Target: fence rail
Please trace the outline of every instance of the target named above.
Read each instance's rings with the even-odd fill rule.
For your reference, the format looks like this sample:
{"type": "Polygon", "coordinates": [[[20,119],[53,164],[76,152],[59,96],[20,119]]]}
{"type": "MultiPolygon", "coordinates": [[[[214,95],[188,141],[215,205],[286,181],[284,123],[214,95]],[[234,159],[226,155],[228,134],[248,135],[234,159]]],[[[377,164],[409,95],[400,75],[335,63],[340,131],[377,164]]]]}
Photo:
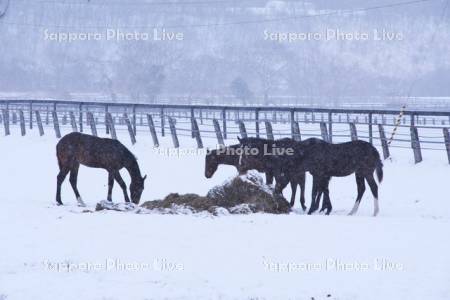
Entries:
{"type": "Polygon", "coordinates": [[[57,139],[62,135],[60,127],[69,126],[72,131],[87,132],[97,136],[101,126],[113,138],[117,138],[116,130],[127,130],[133,144],[137,142],[137,135],[144,131],[150,133],[155,147],[159,146],[158,135],[163,136],[170,134],[175,148],[181,144],[177,136],[188,136],[195,139],[198,147],[203,148],[203,138],[216,139],[218,144],[224,144],[229,137],[242,136],[263,136],[270,139],[289,136],[297,140],[313,136],[319,136],[328,141],[364,139],[381,147],[385,158],[390,157],[389,147],[411,148],[416,162],[422,161],[421,150],[432,150],[443,151],[450,164],[450,149],[448,131],[450,124],[450,111],[422,111],[404,110],[401,122],[397,122],[399,111],[391,110],[310,108],[306,107],[241,106],[144,104],[60,101],[50,100],[0,100],[0,122],[6,136],[11,134],[11,126],[18,125],[23,136],[35,128],[39,129],[40,136],[44,135],[44,127],[53,129],[57,139]],[[398,132],[389,143],[387,137],[396,127],[406,131],[398,132]]]}

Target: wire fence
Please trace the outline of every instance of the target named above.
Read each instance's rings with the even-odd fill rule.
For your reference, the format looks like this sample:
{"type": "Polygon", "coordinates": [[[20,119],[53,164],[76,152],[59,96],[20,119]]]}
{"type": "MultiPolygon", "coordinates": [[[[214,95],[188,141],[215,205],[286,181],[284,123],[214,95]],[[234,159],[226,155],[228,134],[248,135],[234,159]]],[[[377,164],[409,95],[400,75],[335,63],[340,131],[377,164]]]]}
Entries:
{"type": "Polygon", "coordinates": [[[57,138],[62,137],[60,128],[89,133],[96,135],[101,131],[116,138],[115,131],[128,131],[133,143],[137,141],[136,136],[151,133],[155,146],[159,146],[158,137],[171,135],[175,147],[179,147],[178,136],[195,138],[199,147],[203,147],[202,139],[215,139],[220,144],[233,140],[238,136],[251,136],[275,138],[290,137],[298,140],[311,137],[320,137],[330,142],[341,142],[357,139],[365,140],[383,148],[384,157],[389,156],[389,148],[412,148],[416,162],[422,161],[422,150],[442,151],[450,162],[450,138],[448,133],[450,125],[450,112],[424,111],[404,111],[403,116],[398,123],[399,111],[387,110],[309,108],[303,107],[266,107],[142,104],[40,100],[0,100],[0,122],[6,136],[11,134],[10,126],[18,126],[22,135],[26,135],[28,131],[38,129],[41,136],[50,130],[55,132],[57,138]],[[395,134],[389,143],[387,138],[393,131],[395,134]]]}

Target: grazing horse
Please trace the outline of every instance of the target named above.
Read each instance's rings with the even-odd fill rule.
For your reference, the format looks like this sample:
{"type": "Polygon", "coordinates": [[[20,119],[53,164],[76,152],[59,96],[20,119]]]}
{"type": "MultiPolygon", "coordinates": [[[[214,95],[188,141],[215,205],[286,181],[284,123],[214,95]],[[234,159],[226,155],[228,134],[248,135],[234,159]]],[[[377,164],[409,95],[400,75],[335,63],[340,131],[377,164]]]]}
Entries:
{"type": "Polygon", "coordinates": [[[240,158],[239,170],[244,171],[255,169],[261,172],[270,171],[275,177],[277,183],[274,191],[281,194],[287,183],[291,183],[292,192],[290,204],[292,208],[295,202],[296,187],[298,183],[301,188],[300,202],[303,210],[306,210],[305,199],[305,172],[298,172],[294,166],[288,167],[292,162],[292,156],[296,153],[287,153],[291,150],[297,149],[299,145],[306,145],[318,143],[327,143],[319,139],[312,138],[299,142],[289,138],[285,138],[277,140],[270,140],[250,137],[239,139],[242,148],[249,150],[246,152],[251,152],[251,149],[256,149],[256,154],[243,154],[240,158]],[[283,185],[277,182],[282,179],[283,185]]]}
{"type": "MultiPolygon", "coordinates": [[[[223,147],[219,149],[208,150],[205,158],[205,177],[210,178],[213,176],[217,169],[220,164],[235,166],[239,173],[239,174],[243,174],[248,170],[241,171],[239,166],[240,158],[241,158],[240,151],[242,151],[242,146],[239,144],[223,147]]],[[[292,195],[291,206],[293,206],[295,199],[295,195],[298,183],[300,185],[302,190],[303,200],[304,204],[304,189],[305,181],[303,177],[303,180],[288,180],[288,183],[291,183],[292,195]]],[[[264,170],[260,168],[258,169],[266,174],[266,184],[273,184],[273,175],[269,168],[264,170]]]]}
{"type": "Polygon", "coordinates": [[[122,168],[126,168],[130,175],[131,179],[130,190],[132,203],[138,204],[142,193],[144,189],[144,182],[147,176],[142,177],[135,156],[122,144],[116,140],[105,138],[100,138],[93,136],[75,132],[66,135],[59,141],[56,147],[58,163],[60,171],[57,177],[57,186],[56,201],[58,205],[62,205],[61,196],[61,186],[66,176],[70,171],[70,183],[80,206],[85,206],[77,189],[77,177],[80,164],[94,168],[104,168],[108,173],[108,189],[107,200],[112,201],[111,195],[115,178],[123,191],[124,197],[126,202],[130,202],[127,191],[126,185],[119,172],[122,168]]]}
{"type": "MultiPolygon", "coordinates": [[[[221,147],[220,149],[207,150],[207,153],[205,157],[205,177],[210,178],[214,175],[219,165],[223,164],[224,165],[228,165],[235,166],[238,171],[239,159],[240,158],[239,153],[241,147],[240,143],[235,145],[225,147],[221,147]]],[[[273,176],[270,172],[266,172],[266,184],[273,184],[273,176]]],[[[240,175],[246,172],[239,172],[240,175]]]]}
{"type": "MultiPolygon", "coordinates": [[[[310,172],[313,177],[312,202],[308,215],[314,212],[318,209],[321,194],[324,193],[324,202],[322,210],[327,209],[327,215],[332,210],[328,187],[331,177],[343,177],[355,173],[357,188],[357,197],[354,206],[348,215],[352,215],[357,212],[361,199],[365,191],[365,180],[368,184],[374,197],[374,210],[373,215],[375,216],[379,213],[378,192],[378,186],[374,178],[375,171],[380,184],[383,178],[383,164],[376,148],[368,142],[358,140],[344,143],[337,144],[319,143],[307,145],[300,145],[292,159],[294,164],[297,165],[297,172],[302,172],[306,171],[310,172]]],[[[289,178],[283,174],[283,170],[284,166],[277,172],[282,174],[276,182],[282,187],[287,185],[289,178]]]]}

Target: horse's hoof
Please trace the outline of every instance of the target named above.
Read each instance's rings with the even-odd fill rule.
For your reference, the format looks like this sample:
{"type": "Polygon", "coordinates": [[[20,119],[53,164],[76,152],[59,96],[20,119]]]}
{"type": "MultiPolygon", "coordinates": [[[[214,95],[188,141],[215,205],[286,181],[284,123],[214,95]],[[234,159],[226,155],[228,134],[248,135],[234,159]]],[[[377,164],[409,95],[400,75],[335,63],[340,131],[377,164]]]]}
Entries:
{"type": "Polygon", "coordinates": [[[56,205],[58,206],[62,206],[64,204],[61,202],[57,202],[56,205]]]}

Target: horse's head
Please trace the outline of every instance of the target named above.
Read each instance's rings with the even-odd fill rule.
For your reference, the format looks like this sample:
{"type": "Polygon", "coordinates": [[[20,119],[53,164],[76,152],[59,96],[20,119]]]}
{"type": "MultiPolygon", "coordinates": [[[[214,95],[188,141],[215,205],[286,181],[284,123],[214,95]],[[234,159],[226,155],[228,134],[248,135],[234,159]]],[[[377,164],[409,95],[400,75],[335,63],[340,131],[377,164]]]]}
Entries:
{"type": "Polygon", "coordinates": [[[207,150],[207,153],[205,159],[205,177],[207,178],[211,178],[215,172],[217,170],[218,166],[217,154],[215,150],[209,151],[211,150],[207,150]]]}
{"type": "Polygon", "coordinates": [[[131,181],[130,187],[131,201],[135,204],[139,204],[142,193],[144,189],[144,182],[147,177],[147,175],[143,176],[145,177],[135,179],[131,181]]]}

